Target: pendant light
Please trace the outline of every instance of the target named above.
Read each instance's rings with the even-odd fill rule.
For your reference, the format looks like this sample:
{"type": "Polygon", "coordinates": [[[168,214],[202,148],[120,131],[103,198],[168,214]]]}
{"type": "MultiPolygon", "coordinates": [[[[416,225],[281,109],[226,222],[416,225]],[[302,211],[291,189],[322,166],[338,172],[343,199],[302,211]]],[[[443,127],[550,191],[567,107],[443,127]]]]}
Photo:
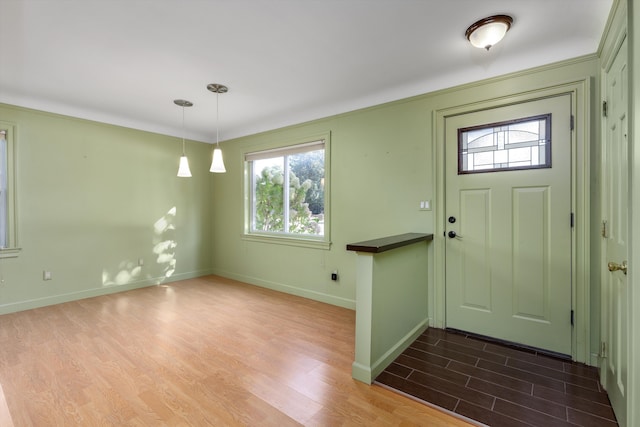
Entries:
{"type": "Polygon", "coordinates": [[[225,173],[226,171],[222,155],[222,151],[219,147],[219,104],[218,102],[219,94],[228,92],[228,88],[226,86],[219,84],[214,83],[207,85],[207,89],[212,92],[216,93],[216,147],[214,148],[211,167],[209,172],[220,173],[225,173]]]}
{"type": "Polygon", "coordinates": [[[177,174],[178,177],[191,177],[192,175],[189,168],[188,159],[186,156],[185,152],[184,125],[185,121],[184,114],[184,108],[193,106],[192,102],[186,100],[178,99],[174,100],[174,104],[182,107],[182,135],[183,133],[182,142],[182,156],[180,157],[178,173],[177,174]]]}
{"type": "Polygon", "coordinates": [[[471,25],[465,32],[466,37],[472,45],[478,48],[483,48],[488,50],[502,39],[510,28],[513,22],[513,17],[506,15],[494,15],[480,20],[471,25]]]}

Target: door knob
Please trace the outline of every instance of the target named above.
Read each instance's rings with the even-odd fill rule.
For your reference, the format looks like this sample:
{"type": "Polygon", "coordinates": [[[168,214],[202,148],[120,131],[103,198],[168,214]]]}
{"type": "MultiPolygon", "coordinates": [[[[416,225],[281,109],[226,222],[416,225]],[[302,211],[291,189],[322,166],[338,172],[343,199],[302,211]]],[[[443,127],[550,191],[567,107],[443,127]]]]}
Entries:
{"type": "Polygon", "coordinates": [[[448,235],[448,237],[453,239],[454,238],[462,238],[462,236],[458,235],[457,234],[455,231],[449,231],[447,235],[448,235]]]}
{"type": "Polygon", "coordinates": [[[626,276],[627,272],[627,261],[624,261],[620,264],[613,262],[609,262],[608,265],[608,269],[610,272],[619,271],[617,270],[622,271],[626,276]]]}

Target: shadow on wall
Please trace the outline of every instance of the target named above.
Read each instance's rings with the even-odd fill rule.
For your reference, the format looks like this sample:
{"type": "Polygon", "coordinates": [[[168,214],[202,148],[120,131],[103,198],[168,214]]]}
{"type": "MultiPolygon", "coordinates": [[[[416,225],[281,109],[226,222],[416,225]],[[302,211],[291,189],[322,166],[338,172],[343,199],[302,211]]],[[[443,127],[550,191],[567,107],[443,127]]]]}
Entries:
{"type": "MultiPolygon", "coordinates": [[[[174,234],[175,230],[174,222],[177,210],[175,206],[153,224],[154,233],[152,242],[153,246],[152,250],[156,257],[156,263],[162,267],[162,274],[155,279],[157,285],[162,283],[174,274],[176,266],[175,249],[177,245],[174,234]]],[[[117,268],[117,273],[113,276],[107,269],[103,269],[102,276],[102,286],[120,286],[128,284],[144,279],[152,279],[150,274],[142,276],[142,260],[136,262],[127,260],[120,263],[117,268]]]]}

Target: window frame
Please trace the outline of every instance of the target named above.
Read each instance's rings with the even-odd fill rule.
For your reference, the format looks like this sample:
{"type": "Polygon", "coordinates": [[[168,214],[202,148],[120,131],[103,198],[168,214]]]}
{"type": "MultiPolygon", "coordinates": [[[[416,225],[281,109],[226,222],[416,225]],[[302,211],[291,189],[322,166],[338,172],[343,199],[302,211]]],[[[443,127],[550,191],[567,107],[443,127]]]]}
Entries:
{"type": "Polygon", "coordinates": [[[17,257],[20,251],[18,243],[17,220],[16,163],[16,140],[17,126],[14,122],[0,121],[0,132],[4,132],[4,138],[6,142],[6,151],[0,160],[6,165],[6,192],[7,196],[6,201],[6,247],[0,247],[0,259],[7,258],[17,257]]]}
{"type": "Polygon", "coordinates": [[[498,172],[518,171],[527,170],[552,168],[552,142],[551,138],[552,120],[552,115],[548,113],[538,115],[503,121],[461,128],[457,129],[458,151],[458,175],[476,174],[498,172]],[[466,132],[477,130],[500,127],[532,121],[538,121],[545,120],[545,133],[544,138],[546,142],[546,149],[545,153],[546,163],[537,165],[530,165],[510,167],[491,168],[472,170],[464,170],[463,165],[463,158],[462,135],[466,132]]]}
{"type": "Polygon", "coordinates": [[[249,241],[278,244],[328,250],[331,244],[330,234],[331,226],[330,203],[330,189],[331,147],[330,132],[326,132],[289,140],[274,142],[264,145],[249,147],[242,152],[242,158],[244,166],[243,184],[244,188],[244,220],[242,238],[249,241]],[[305,148],[321,141],[324,142],[324,235],[319,235],[256,231],[251,229],[253,218],[253,206],[252,169],[251,162],[258,159],[263,156],[277,157],[279,153],[288,154],[294,154],[299,149],[298,153],[305,152],[305,148]]]}

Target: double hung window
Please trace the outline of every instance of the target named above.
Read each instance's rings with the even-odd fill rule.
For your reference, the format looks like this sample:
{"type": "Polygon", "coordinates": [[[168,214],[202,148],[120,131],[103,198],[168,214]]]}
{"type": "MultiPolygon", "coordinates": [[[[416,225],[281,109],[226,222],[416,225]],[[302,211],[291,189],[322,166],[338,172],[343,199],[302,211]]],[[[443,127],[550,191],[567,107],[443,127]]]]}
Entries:
{"type": "Polygon", "coordinates": [[[15,183],[15,125],[7,122],[0,121],[0,258],[17,256],[18,250],[17,245],[15,203],[16,196],[15,183]]]}
{"type": "Polygon", "coordinates": [[[247,222],[244,235],[265,238],[285,238],[321,242],[328,242],[327,154],[328,148],[326,138],[310,140],[293,145],[282,146],[260,151],[244,153],[248,180],[247,185],[247,222]]]}

